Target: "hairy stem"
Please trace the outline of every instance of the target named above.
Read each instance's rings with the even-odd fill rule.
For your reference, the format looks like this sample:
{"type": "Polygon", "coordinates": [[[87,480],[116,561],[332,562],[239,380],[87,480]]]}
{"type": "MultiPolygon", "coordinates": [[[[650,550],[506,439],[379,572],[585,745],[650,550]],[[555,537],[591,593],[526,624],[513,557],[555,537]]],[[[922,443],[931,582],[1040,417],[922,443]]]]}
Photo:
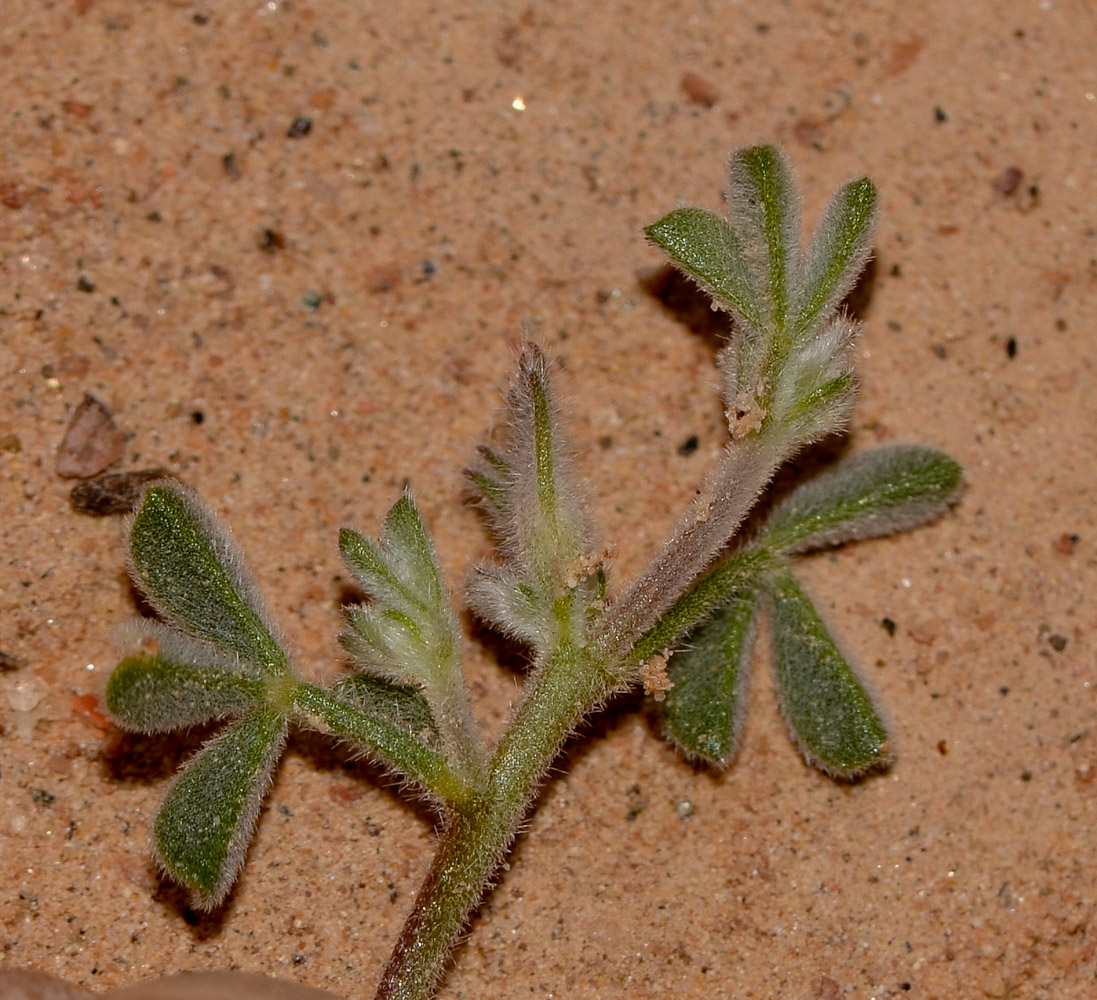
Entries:
{"type": "Polygon", "coordinates": [[[796,450],[782,434],[771,430],[768,421],[759,431],[729,446],[709,481],[666,545],[636,581],[613,602],[606,615],[605,633],[610,659],[623,660],[644,635],[656,627],[664,615],[710,565],[736,531],[779,466],[796,450]]]}
{"type": "Polygon", "coordinates": [[[396,765],[425,789],[447,802],[463,802],[471,799],[474,791],[461,775],[455,773],[442,755],[431,750],[399,728],[361,711],[335,696],[331,691],[303,682],[295,682],[292,693],[292,703],[295,711],[306,718],[315,728],[326,729],[337,735],[369,748],[386,760],[396,765]]]}
{"type": "Polygon", "coordinates": [[[374,1000],[428,1000],[456,939],[498,869],[544,775],[560,747],[583,717],[618,688],[611,677],[585,650],[565,646],[530,678],[526,693],[492,758],[488,789],[453,811],[434,859],[377,990],[374,1000]]]}

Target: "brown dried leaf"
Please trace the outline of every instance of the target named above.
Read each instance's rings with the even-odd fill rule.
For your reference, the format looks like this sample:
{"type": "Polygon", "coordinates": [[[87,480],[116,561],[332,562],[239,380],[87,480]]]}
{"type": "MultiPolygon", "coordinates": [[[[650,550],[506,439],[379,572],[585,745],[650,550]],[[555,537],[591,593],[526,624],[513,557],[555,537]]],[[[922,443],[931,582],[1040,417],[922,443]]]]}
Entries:
{"type": "Polygon", "coordinates": [[[155,468],[144,470],[134,470],[123,473],[105,474],[74,486],[70,494],[70,503],[75,511],[95,516],[104,516],[130,513],[136,508],[145,486],[149,483],[169,475],[165,469],[155,468]]]}
{"type": "Polygon", "coordinates": [[[124,433],[116,426],[112,413],[106,406],[89,393],[85,393],[84,399],[74,413],[57,453],[57,474],[64,478],[87,478],[103,471],[122,457],[125,443],[124,433]]]}

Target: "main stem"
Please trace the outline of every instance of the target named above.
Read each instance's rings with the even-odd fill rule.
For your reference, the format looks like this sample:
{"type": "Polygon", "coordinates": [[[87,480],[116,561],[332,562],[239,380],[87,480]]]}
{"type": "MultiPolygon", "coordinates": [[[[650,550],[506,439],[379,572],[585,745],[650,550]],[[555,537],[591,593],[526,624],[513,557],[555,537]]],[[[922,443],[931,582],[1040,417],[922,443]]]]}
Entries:
{"type": "Polygon", "coordinates": [[[457,808],[449,818],[439,847],[375,994],[375,1000],[427,1000],[432,994],[455,941],[501,863],[543,777],[565,739],[591,709],[620,686],[613,676],[584,650],[566,646],[538,670],[492,758],[487,791],[457,808]]]}

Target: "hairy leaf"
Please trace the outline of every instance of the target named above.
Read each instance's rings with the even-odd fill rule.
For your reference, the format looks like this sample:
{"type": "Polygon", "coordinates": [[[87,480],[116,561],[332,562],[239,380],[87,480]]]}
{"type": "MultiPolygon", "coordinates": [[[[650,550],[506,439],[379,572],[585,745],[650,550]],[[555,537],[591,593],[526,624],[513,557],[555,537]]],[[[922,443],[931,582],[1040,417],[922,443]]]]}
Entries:
{"type": "Polygon", "coordinates": [[[522,583],[514,573],[500,567],[480,566],[475,569],[466,587],[466,596],[469,606],[476,615],[508,637],[541,649],[550,641],[552,630],[548,623],[549,616],[538,596],[527,584],[522,583]]]}
{"type": "Polygon", "coordinates": [[[378,543],[348,529],[341,531],[339,541],[344,560],[369,597],[372,603],[347,610],[352,630],[341,638],[344,645],[363,669],[373,671],[402,684],[448,686],[457,671],[458,631],[432,543],[412,498],[406,494],[392,506],[385,520],[381,539],[378,543]]]}
{"type": "Polygon", "coordinates": [[[380,718],[389,724],[408,733],[426,745],[432,745],[438,742],[439,734],[428,703],[420,692],[412,688],[395,684],[386,679],[356,672],[340,679],[333,688],[333,693],[338,697],[349,702],[366,714],[380,718]]]}
{"type": "Polygon", "coordinates": [[[187,764],[171,786],[154,823],[154,840],[161,863],[171,876],[192,890],[197,906],[211,910],[225,898],[241,868],[272,773],[284,745],[287,723],[282,713],[268,707],[255,710],[212,740],[187,764]]]}
{"type": "Polygon", "coordinates": [[[480,567],[469,582],[468,593],[471,607],[506,634],[530,643],[538,653],[563,640],[581,645],[592,605],[600,599],[601,561],[590,552],[591,540],[585,505],[573,481],[558,425],[558,408],[551,389],[549,364],[539,348],[527,344],[522,351],[506,402],[509,441],[499,453],[482,449],[483,465],[470,475],[492,517],[504,565],[480,567]]]}
{"type": "Polygon", "coordinates": [[[414,501],[407,493],[396,502],[386,516],[380,542],[375,542],[347,529],[340,532],[340,547],[345,561],[371,600],[369,604],[346,609],[350,629],[339,638],[361,670],[421,692],[441,737],[449,763],[467,780],[472,782],[484,764],[472,707],[459,662],[459,633],[433,545],[414,501]]]}
{"type": "Polygon", "coordinates": [[[146,733],[165,732],[240,714],[255,706],[263,698],[264,686],[261,680],[240,672],[170,660],[160,656],[136,656],[123,659],[112,673],[106,689],[106,704],[112,715],[127,729],[146,733]]]}
{"type": "Polygon", "coordinates": [[[748,326],[757,328],[761,321],[756,295],[738,234],[729,222],[718,214],[699,208],[681,208],[671,212],[645,229],[647,238],[657,246],[685,273],[692,278],[721,306],[728,309],[748,326]]]}
{"type": "Polygon", "coordinates": [[[669,677],[673,684],[663,705],[666,735],[687,756],[720,767],[728,766],[735,754],[740,740],[750,659],[758,601],[757,589],[747,588],[735,593],[724,607],[689,634],[683,648],[673,654],[667,665],[669,677]]]}
{"type": "Polygon", "coordinates": [[[166,480],[149,488],[130,526],[130,552],[133,577],[149,600],[170,624],[271,674],[286,672],[288,660],[239,551],[225,530],[195,492],[175,481],[166,480]]]}
{"type": "Polygon", "coordinates": [[[817,320],[825,319],[851,290],[871,254],[877,213],[877,191],[871,179],[861,178],[849,182],[838,191],[826,208],[804,257],[799,277],[791,332],[794,339],[811,329],[817,320]]]}
{"type": "Polygon", "coordinates": [[[762,327],[770,336],[776,336],[785,330],[793,285],[797,276],[800,232],[799,194],[786,157],[774,146],[756,146],[738,150],[731,159],[728,195],[732,221],[741,242],[744,257],[751,275],[751,284],[763,312],[762,327]]]}
{"type": "Polygon", "coordinates": [[[911,445],[897,445],[855,454],[796,489],[771,514],[760,543],[772,550],[794,553],[885,535],[915,527],[941,515],[957,498],[962,479],[962,467],[947,455],[931,448],[911,445]]]}
{"type": "Polygon", "coordinates": [[[425,698],[415,691],[395,685],[383,679],[358,674],[344,679],[329,690],[302,682],[294,691],[294,713],[299,720],[343,738],[379,757],[439,801],[453,803],[467,799],[476,790],[481,775],[478,758],[471,761],[457,760],[457,767],[451,766],[443,732],[425,698]]]}
{"type": "Polygon", "coordinates": [[[844,778],[854,778],[890,762],[892,754],[888,733],[868,690],[842,654],[806,593],[790,572],[775,572],[768,581],[773,613],[773,639],[777,684],[781,707],[795,739],[808,761],[828,774],[844,778]]]}

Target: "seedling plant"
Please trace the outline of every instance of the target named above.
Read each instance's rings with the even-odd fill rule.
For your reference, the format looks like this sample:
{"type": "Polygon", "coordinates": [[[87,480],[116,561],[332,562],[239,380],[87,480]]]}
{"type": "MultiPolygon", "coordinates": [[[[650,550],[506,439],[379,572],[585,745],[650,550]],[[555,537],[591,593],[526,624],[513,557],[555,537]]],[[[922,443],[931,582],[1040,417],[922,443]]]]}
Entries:
{"type": "Polygon", "coordinates": [[[475,614],[529,650],[530,669],[505,731],[494,746],[485,745],[461,670],[462,637],[432,541],[410,491],[395,500],[375,540],[347,528],[338,536],[342,559],[368,599],[349,609],[341,642],[353,668],[329,687],[302,680],[234,542],[194,491],[169,478],[148,487],[129,527],[130,572],[160,618],[131,626],[132,646],[109,680],[106,705],[123,728],[152,734],[220,721],[225,725],[184,767],[171,784],[154,823],[155,850],[164,871],[191,891],[196,907],[221,906],[240,873],[271,778],[293,727],[328,733],[381,762],[433,805],[439,820],[438,850],[377,987],[376,1000],[423,1000],[434,993],[454,944],[500,867],[550,765],[581,721],[619,692],[641,685],[660,702],[666,736],[689,759],[722,769],[733,759],[742,729],[747,673],[760,614],[769,614],[776,688],[788,729],[807,761],[841,781],[887,766],[893,746],[874,696],[846,658],[792,568],[799,553],[912,528],[939,515],[956,496],[962,471],[948,456],[924,447],[898,446],[857,453],[792,490],[748,533],[740,530],[777,469],[809,444],[844,429],[854,401],[853,351],[859,328],[840,308],[872,251],[878,192],[868,178],[852,180],[836,192],[806,249],[801,249],[798,194],[784,155],[763,145],[739,150],[730,161],[729,219],[699,208],[678,208],[646,229],[647,237],[730,314],[732,332],[718,359],[729,429],[726,449],[674,531],[634,582],[615,588],[569,462],[549,359],[533,343],[522,347],[505,402],[506,444],[481,450],[468,478],[497,542],[498,559],[473,569],[464,596],[475,614]]]}

